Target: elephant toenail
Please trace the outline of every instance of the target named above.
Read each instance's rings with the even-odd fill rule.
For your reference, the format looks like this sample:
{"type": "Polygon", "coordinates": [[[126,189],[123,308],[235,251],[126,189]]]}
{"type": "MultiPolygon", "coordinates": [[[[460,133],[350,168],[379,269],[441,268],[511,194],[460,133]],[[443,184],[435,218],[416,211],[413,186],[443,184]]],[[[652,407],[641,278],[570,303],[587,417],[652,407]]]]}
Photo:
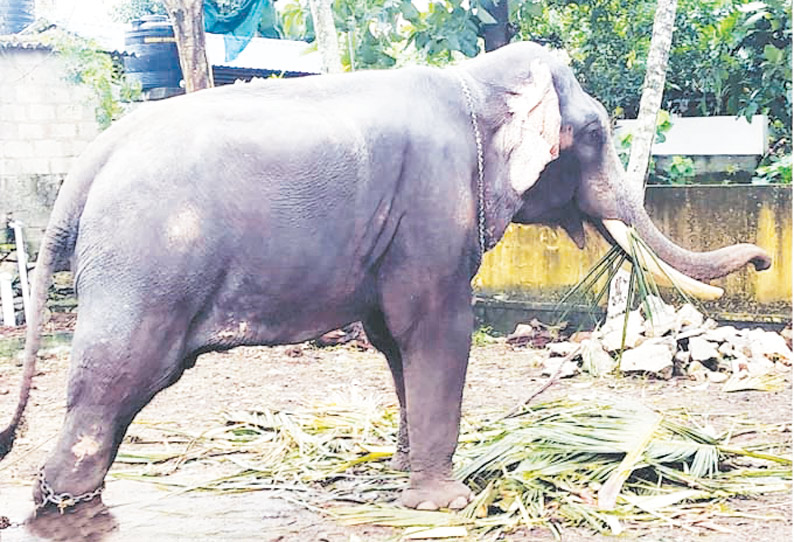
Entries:
{"type": "Polygon", "coordinates": [[[470,499],[466,496],[459,496],[452,501],[449,505],[449,509],[457,510],[465,508],[468,503],[470,499]]]}
{"type": "Polygon", "coordinates": [[[425,501],[421,503],[416,507],[417,510],[430,511],[435,511],[439,508],[436,504],[431,501],[425,501]]]}

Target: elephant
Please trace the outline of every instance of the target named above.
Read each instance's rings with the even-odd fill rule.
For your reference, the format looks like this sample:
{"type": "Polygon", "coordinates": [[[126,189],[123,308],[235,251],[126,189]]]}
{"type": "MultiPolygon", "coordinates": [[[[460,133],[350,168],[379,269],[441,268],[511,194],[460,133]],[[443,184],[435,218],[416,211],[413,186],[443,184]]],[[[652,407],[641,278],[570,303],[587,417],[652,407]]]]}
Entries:
{"type": "Polygon", "coordinates": [[[33,495],[36,503],[56,502],[61,494],[95,496],[134,417],[158,392],[175,383],[202,353],[241,346],[298,343],[354,321],[362,321],[371,343],[384,355],[392,373],[400,409],[400,428],[392,466],[411,472],[399,501],[417,509],[462,508],[473,498],[470,489],[451,475],[473,326],[472,282],[485,252],[495,246],[511,222],[561,225],[580,246],[584,245],[583,222],[593,222],[611,243],[625,243],[630,225],[664,261],[654,271],[678,278],[689,292],[709,298],[722,292],[705,282],[752,263],[758,271],[770,267],[770,257],[756,245],[740,244],[705,253],[692,252],[669,241],[653,225],[643,207],[641,192],[629,185],[611,140],[610,120],[604,107],[584,91],[560,55],[532,42],[517,42],[447,68],[415,67],[256,82],[205,90],[142,107],[103,132],[84,152],[62,186],[42,242],[33,282],[34,311],[28,327],[20,399],[10,424],[0,435],[0,455],[9,452],[29,395],[47,290],[53,270],[70,266],[80,304],[73,341],[65,417],[57,444],[43,467],[33,495]]]}

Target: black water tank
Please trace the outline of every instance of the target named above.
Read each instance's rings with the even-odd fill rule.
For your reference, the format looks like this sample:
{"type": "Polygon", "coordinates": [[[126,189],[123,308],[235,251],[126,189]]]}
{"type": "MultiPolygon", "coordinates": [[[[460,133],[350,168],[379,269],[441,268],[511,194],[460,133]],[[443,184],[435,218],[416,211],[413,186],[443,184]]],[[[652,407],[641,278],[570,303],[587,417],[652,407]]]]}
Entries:
{"type": "Polygon", "coordinates": [[[162,15],[149,15],[132,22],[132,30],[125,32],[125,48],[128,53],[132,53],[136,56],[125,56],[124,61],[125,71],[127,75],[141,83],[143,92],[156,88],[179,88],[182,76],[173,29],[167,17],[162,15]]]}
{"type": "Polygon", "coordinates": [[[34,22],[35,3],[34,0],[0,0],[0,35],[15,34],[34,22]]]}

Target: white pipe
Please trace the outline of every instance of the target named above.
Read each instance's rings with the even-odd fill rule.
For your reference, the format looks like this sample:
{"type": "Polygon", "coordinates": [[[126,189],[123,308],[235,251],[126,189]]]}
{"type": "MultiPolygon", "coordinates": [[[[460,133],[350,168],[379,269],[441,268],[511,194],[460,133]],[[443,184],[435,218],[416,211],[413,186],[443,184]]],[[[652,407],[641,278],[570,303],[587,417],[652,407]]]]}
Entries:
{"type": "Polygon", "coordinates": [[[16,326],[13,295],[12,282],[12,276],[8,273],[0,273],[0,303],[2,306],[3,326],[14,327],[16,326]]]}
{"type": "Polygon", "coordinates": [[[25,251],[22,228],[23,224],[18,221],[13,221],[8,224],[14,229],[15,243],[20,280],[20,288],[22,293],[24,314],[26,324],[30,322],[30,295],[27,270],[27,256],[25,251]]]}
{"type": "MultiPolygon", "coordinates": [[[[634,263],[643,266],[648,271],[653,274],[657,281],[662,284],[670,286],[672,281],[679,288],[686,293],[695,297],[706,300],[712,300],[717,299],[723,295],[723,289],[699,281],[683,274],[651,254],[645,247],[638,243],[634,250],[639,252],[640,262],[634,263]]],[[[603,224],[613,238],[627,254],[632,255],[628,236],[628,226],[620,220],[609,219],[611,220],[603,220],[603,224]]]]}

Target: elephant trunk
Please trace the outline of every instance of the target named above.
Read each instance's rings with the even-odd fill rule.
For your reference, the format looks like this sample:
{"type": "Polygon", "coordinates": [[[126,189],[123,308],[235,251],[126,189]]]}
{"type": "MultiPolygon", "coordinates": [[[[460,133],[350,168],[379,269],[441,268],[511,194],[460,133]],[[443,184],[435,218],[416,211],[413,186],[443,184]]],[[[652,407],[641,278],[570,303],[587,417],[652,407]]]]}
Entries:
{"type": "Polygon", "coordinates": [[[584,193],[579,193],[580,203],[593,216],[600,216],[606,229],[612,237],[628,254],[632,254],[632,246],[639,263],[651,272],[663,283],[668,284],[672,281],[689,294],[704,299],[716,299],[722,295],[722,289],[702,282],[725,276],[750,263],[758,270],[768,269],[771,264],[771,257],[758,246],[745,243],[733,245],[706,252],[696,252],[680,247],[662,234],[652,221],[643,205],[644,195],[641,187],[630,185],[625,182],[625,173],[615,152],[607,155],[608,165],[604,170],[608,173],[598,182],[586,186],[584,193]],[[632,226],[643,243],[631,243],[628,226],[632,226]],[[591,187],[606,186],[607,190],[587,189],[591,187]],[[644,244],[654,253],[648,253],[644,244]],[[611,193],[613,198],[607,197],[611,193]]]}
{"type": "Polygon", "coordinates": [[[644,244],[632,242],[629,228],[622,220],[604,219],[603,224],[615,242],[627,253],[637,260],[639,265],[653,274],[662,284],[669,285],[673,283],[688,294],[701,299],[712,300],[721,297],[723,293],[722,289],[699,281],[678,271],[663,261],[656,258],[654,254],[649,253],[644,244]]]}
{"type": "Polygon", "coordinates": [[[638,234],[660,258],[685,275],[700,280],[711,280],[725,276],[739,269],[748,264],[753,264],[756,270],[764,270],[769,268],[771,264],[771,258],[765,251],[756,245],[745,243],[737,244],[706,252],[694,252],[678,246],[663,235],[653,223],[643,208],[640,212],[635,212],[631,222],[638,234]]]}
{"type": "MultiPolygon", "coordinates": [[[[627,253],[631,254],[631,246],[627,224],[633,226],[636,234],[643,242],[634,244],[634,248],[641,265],[650,271],[664,283],[673,282],[689,294],[706,300],[719,298],[723,293],[722,289],[702,282],[726,276],[749,263],[753,264],[756,270],[763,270],[770,267],[771,259],[767,253],[758,246],[745,243],[733,245],[706,252],[695,252],[679,246],[662,234],[652,221],[644,207],[642,190],[636,188],[632,189],[624,183],[618,183],[616,216],[621,219],[603,219],[604,225],[612,237],[627,253]],[[643,247],[643,243],[654,253],[650,255],[643,247]]],[[[624,173],[620,167],[618,178],[624,177],[624,173]]]]}

